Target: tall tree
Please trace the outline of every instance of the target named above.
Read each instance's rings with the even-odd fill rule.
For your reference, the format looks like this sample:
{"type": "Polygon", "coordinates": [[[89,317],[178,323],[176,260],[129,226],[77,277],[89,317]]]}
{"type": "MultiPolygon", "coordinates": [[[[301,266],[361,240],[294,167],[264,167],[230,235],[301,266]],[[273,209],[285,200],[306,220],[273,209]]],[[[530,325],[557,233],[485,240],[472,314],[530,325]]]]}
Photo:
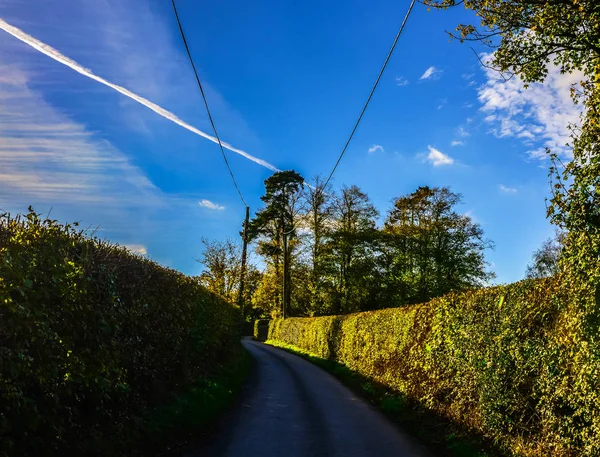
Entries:
{"type": "Polygon", "coordinates": [[[280,299],[281,301],[281,285],[278,274],[273,263],[268,263],[264,271],[263,271],[255,292],[252,297],[252,315],[256,318],[275,318],[281,316],[280,299]]]}
{"type": "Polygon", "coordinates": [[[545,240],[540,248],[534,252],[532,259],[532,263],[527,266],[526,273],[526,278],[541,278],[555,276],[559,271],[559,261],[563,247],[565,234],[557,230],[555,237],[545,240]]]}
{"type": "Polygon", "coordinates": [[[265,181],[265,194],[260,198],[266,205],[257,212],[254,218],[250,221],[248,229],[248,241],[258,241],[258,253],[264,256],[271,262],[277,283],[282,285],[281,293],[274,296],[274,303],[277,309],[289,309],[291,298],[291,279],[289,275],[284,278],[284,272],[288,271],[297,231],[297,219],[301,208],[300,193],[304,180],[299,174],[292,170],[275,173],[265,181]],[[285,298],[283,291],[287,291],[285,298]]]}
{"type": "Polygon", "coordinates": [[[376,254],[373,244],[377,238],[376,219],[379,214],[367,195],[356,186],[342,188],[341,193],[334,198],[332,203],[333,229],[328,246],[333,257],[336,274],[336,291],[330,302],[331,313],[345,313],[357,311],[365,308],[370,296],[371,288],[366,286],[371,282],[374,265],[374,259],[376,254]]]}
{"type": "Polygon", "coordinates": [[[484,238],[483,229],[468,216],[456,213],[455,208],[461,201],[461,195],[451,192],[449,188],[432,188],[425,186],[408,195],[396,199],[384,225],[384,232],[387,236],[387,247],[391,248],[393,259],[390,268],[395,287],[398,291],[397,304],[421,302],[454,290],[462,290],[480,286],[493,276],[487,269],[485,258],[485,250],[492,247],[492,243],[484,238]]]}
{"type": "Polygon", "coordinates": [[[324,180],[316,176],[314,186],[305,186],[303,194],[304,200],[304,224],[305,232],[304,241],[308,246],[308,271],[307,284],[311,302],[309,314],[318,315],[326,311],[325,306],[327,283],[327,275],[330,269],[330,257],[328,253],[327,242],[332,230],[331,218],[332,214],[332,191],[330,186],[324,187],[324,180]]]}
{"type": "Polygon", "coordinates": [[[201,274],[200,279],[201,283],[211,291],[234,303],[237,297],[241,271],[241,247],[231,240],[219,241],[208,240],[203,238],[202,241],[204,249],[200,257],[196,261],[205,266],[205,271],[201,274]]]}

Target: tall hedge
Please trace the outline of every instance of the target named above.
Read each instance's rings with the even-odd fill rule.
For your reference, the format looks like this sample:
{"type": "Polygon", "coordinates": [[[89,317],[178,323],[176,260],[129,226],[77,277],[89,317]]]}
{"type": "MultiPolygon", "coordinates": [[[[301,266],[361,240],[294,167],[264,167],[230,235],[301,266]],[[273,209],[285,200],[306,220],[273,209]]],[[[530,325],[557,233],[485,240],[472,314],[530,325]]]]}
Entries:
{"type": "MultiPolygon", "coordinates": [[[[493,440],[513,455],[532,456],[600,456],[600,351],[595,340],[586,337],[580,312],[561,291],[559,278],[529,281],[447,296],[416,306],[332,317],[279,319],[271,322],[268,339],[297,346],[321,357],[338,361],[353,370],[407,396],[461,426],[493,440]]],[[[594,297],[587,296],[582,298],[593,305],[594,297]]]]}
{"type": "Polygon", "coordinates": [[[87,237],[73,228],[40,218],[32,212],[25,218],[17,221],[4,214],[0,219],[0,456],[59,455],[116,455],[127,450],[131,437],[140,430],[145,415],[154,407],[160,405],[201,377],[210,375],[235,351],[239,344],[238,310],[203,288],[194,280],[119,247],[87,237]]]}

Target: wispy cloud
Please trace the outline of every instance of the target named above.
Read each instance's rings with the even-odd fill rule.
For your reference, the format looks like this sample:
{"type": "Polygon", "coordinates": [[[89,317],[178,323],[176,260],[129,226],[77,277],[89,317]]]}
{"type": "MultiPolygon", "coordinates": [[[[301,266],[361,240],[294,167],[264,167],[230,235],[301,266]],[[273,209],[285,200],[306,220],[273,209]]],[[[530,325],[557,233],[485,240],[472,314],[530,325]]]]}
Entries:
{"type": "Polygon", "coordinates": [[[464,142],[459,140],[455,140],[451,142],[451,146],[453,147],[460,146],[464,145],[464,142]]]}
{"type": "Polygon", "coordinates": [[[585,76],[577,71],[570,74],[561,74],[559,67],[551,65],[544,83],[533,83],[527,89],[519,78],[504,79],[493,70],[488,68],[484,69],[487,82],[478,89],[478,98],[482,105],[481,110],[488,114],[484,120],[492,125],[492,133],[499,137],[520,137],[530,149],[528,153],[531,158],[546,158],[545,147],[565,157],[571,157],[571,152],[567,145],[570,141],[569,125],[578,124],[581,107],[573,104],[570,92],[572,85],[580,82],[585,76]]]}
{"type": "Polygon", "coordinates": [[[402,76],[398,76],[397,78],[396,76],[396,85],[399,86],[405,86],[409,84],[409,83],[408,79],[407,79],[402,76]]]}
{"type": "Polygon", "coordinates": [[[454,163],[454,159],[435,148],[431,146],[428,146],[429,152],[426,156],[426,160],[430,162],[434,166],[441,166],[450,165],[454,163]]]}
{"type": "MultiPolygon", "coordinates": [[[[213,143],[183,131],[137,102],[76,73],[16,39],[0,31],[0,140],[0,208],[14,214],[27,211],[28,204],[45,216],[52,207],[51,217],[63,221],[78,221],[82,228],[91,227],[89,232],[121,244],[144,246],[153,259],[189,274],[197,274],[198,268],[194,258],[200,249],[197,233],[223,233],[223,218],[235,201],[223,211],[202,210],[197,203],[202,198],[220,201],[202,190],[202,179],[194,186],[177,186],[180,177],[195,169],[204,177],[215,165],[224,173],[218,152],[213,143]],[[143,170],[147,163],[157,172],[162,169],[162,183],[172,182],[168,192],[161,190],[143,170]],[[210,160],[211,166],[202,167],[203,160],[210,160]]],[[[26,5],[10,0],[0,3],[0,17],[54,47],[109,81],[115,82],[173,112],[205,132],[210,132],[208,121],[198,105],[201,101],[178,37],[172,34],[172,18],[165,17],[148,3],[135,0],[103,1],[33,0],[26,5]]],[[[203,81],[220,134],[234,144],[245,145],[244,149],[260,151],[260,139],[244,119],[209,82],[203,81]]],[[[250,166],[249,173],[263,173],[263,168],[250,166]]],[[[225,192],[233,191],[225,181],[225,192]]]]}
{"type": "Polygon", "coordinates": [[[442,71],[433,66],[428,67],[419,79],[422,80],[434,79],[438,79],[439,78],[442,71]]]}
{"type": "MultiPolygon", "coordinates": [[[[465,138],[465,137],[469,137],[471,134],[466,130],[464,126],[459,126],[455,131],[458,136],[465,138]]],[[[471,122],[468,119],[467,118],[467,123],[471,122]]]]}
{"type": "MultiPolygon", "coordinates": [[[[150,101],[134,93],[123,87],[110,82],[96,75],[90,70],[64,55],[57,50],[27,34],[18,28],[11,25],[0,18],[0,28],[33,48],[60,63],[89,78],[94,80],[124,95],[146,107],[163,117],[200,136],[205,138],[213,142],[218,143],[216,138],[196,128],[185,122],[172,113],[150,101]]],[[[260,165],[273,171],[279,171],[275,166],[227,143],[223,142],[223,146],[227,149],[240,155],[260,165]]]]}
{"type": "Polygon", "coordinates": [[[212,222],[205,216],[202,220],[193,210],[197,197],[165,193],[151,182],[147,175],[120,150],[84,125],[70,118],[65,111],[50,105],[30,81],[32,75],[18,65],[6,63],[5,41],[0,40],[0,66],[2,73],[0,86],[0,208],[14,214],[25,211],[29,205],[44,214],[52,207],[52,217],[62,221],[79,221],[82,227],[90,226],[104,237],[126,244],[149,246],[167,242],[165,236],[155,237],[151,232],[164,230],[165,219],[169,221],[171,234],[180,229],[178,239],[186,235],[185,230],[179,228],[182,224],[178,217],[188,224],[192,222],[198,226],[212,222]]]}
{"type": "Polygon", "coordinates": [[[144,255],[146,255],[148,251],[147,250],[146,246],[145,246],[141,244],[125,244],[124,247],[137,254],[144,255]]]}
{"type": "Polygon", "coordinates": [[[225,209],[225,207],[221,205],[215,203],[207,199],[204,199],[200,201],[199,200],[198,205],[201,207],[206,208],[212,210],[216,210],[221,211],[225,209]]]}
{"type": "Polygon", "coordinates": [[[518,192],[518,191],[516,188],[510,187],[505,186],[501,184],[499,187],[502,192],[510,194],[514,194],[518,192]]]}
{"type": "Polygon", "coordinates": [[[464,216],[469,218],[470,219],[475,223],[481,223],[481,221],[477,216],[472,209],[471,209],[464,213],[464,216]]]}
{"type": "Polygon", "coordinates": [[[3,76],[0,82],[0,183],[0,199],[16,205],[32,202],[51,202],[64,201],[109,206],[113,208],[126,206],[133,200],[140,199],[140,205],[152,205],[160,191],[151,183],[143,172],[129,161],[127,157],[107,141],[98,139],[82,125],[73,121],[50,105],[35,91],[29,87],[29,77],[27,72],[14,65],[6,65],[2,61],[3,76]]]}
{"type": "Polygon", "coordinates": [[[375,144],[369,148],[368,151],[369,154],[373,154],[379,151],[382,152],[384,152],[384,148],[380,145],[375,144]]]}

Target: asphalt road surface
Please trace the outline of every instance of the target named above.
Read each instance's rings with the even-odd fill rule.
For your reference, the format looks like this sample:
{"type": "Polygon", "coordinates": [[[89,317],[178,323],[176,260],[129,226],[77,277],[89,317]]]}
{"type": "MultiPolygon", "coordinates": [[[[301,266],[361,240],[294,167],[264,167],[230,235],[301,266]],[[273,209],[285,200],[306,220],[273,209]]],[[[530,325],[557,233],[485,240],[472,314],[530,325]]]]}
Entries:
{"type": "Polygon", "coordinates": [[[208,443],[187,456],[220,457],[343,457],[431,457],[426,451],[401,432],[368,403],[358,398],[331,375],[306,360],[281,350],[249,340],[244,340],[243,344],[256,360],[256,366],[237,406],[222,421],[208,443]]]}

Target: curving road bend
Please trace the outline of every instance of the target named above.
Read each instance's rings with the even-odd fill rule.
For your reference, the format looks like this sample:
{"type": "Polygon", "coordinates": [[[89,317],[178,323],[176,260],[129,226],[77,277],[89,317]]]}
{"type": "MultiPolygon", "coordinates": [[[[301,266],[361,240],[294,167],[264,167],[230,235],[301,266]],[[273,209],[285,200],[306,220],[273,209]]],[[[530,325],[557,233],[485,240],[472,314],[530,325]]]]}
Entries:
{"type": "Polygon", "coordinates": [[[431,456],[422,447],[403,434],[380,413],[363,400],[358,398],[335,378],[318,367],[301,358],[281,350],[250,340],[244,340],[243,344],[256,360],[256,367],[237,407],[225,417],[209,442],[187,456],[220,457],[425,457],[431,456]]]}

